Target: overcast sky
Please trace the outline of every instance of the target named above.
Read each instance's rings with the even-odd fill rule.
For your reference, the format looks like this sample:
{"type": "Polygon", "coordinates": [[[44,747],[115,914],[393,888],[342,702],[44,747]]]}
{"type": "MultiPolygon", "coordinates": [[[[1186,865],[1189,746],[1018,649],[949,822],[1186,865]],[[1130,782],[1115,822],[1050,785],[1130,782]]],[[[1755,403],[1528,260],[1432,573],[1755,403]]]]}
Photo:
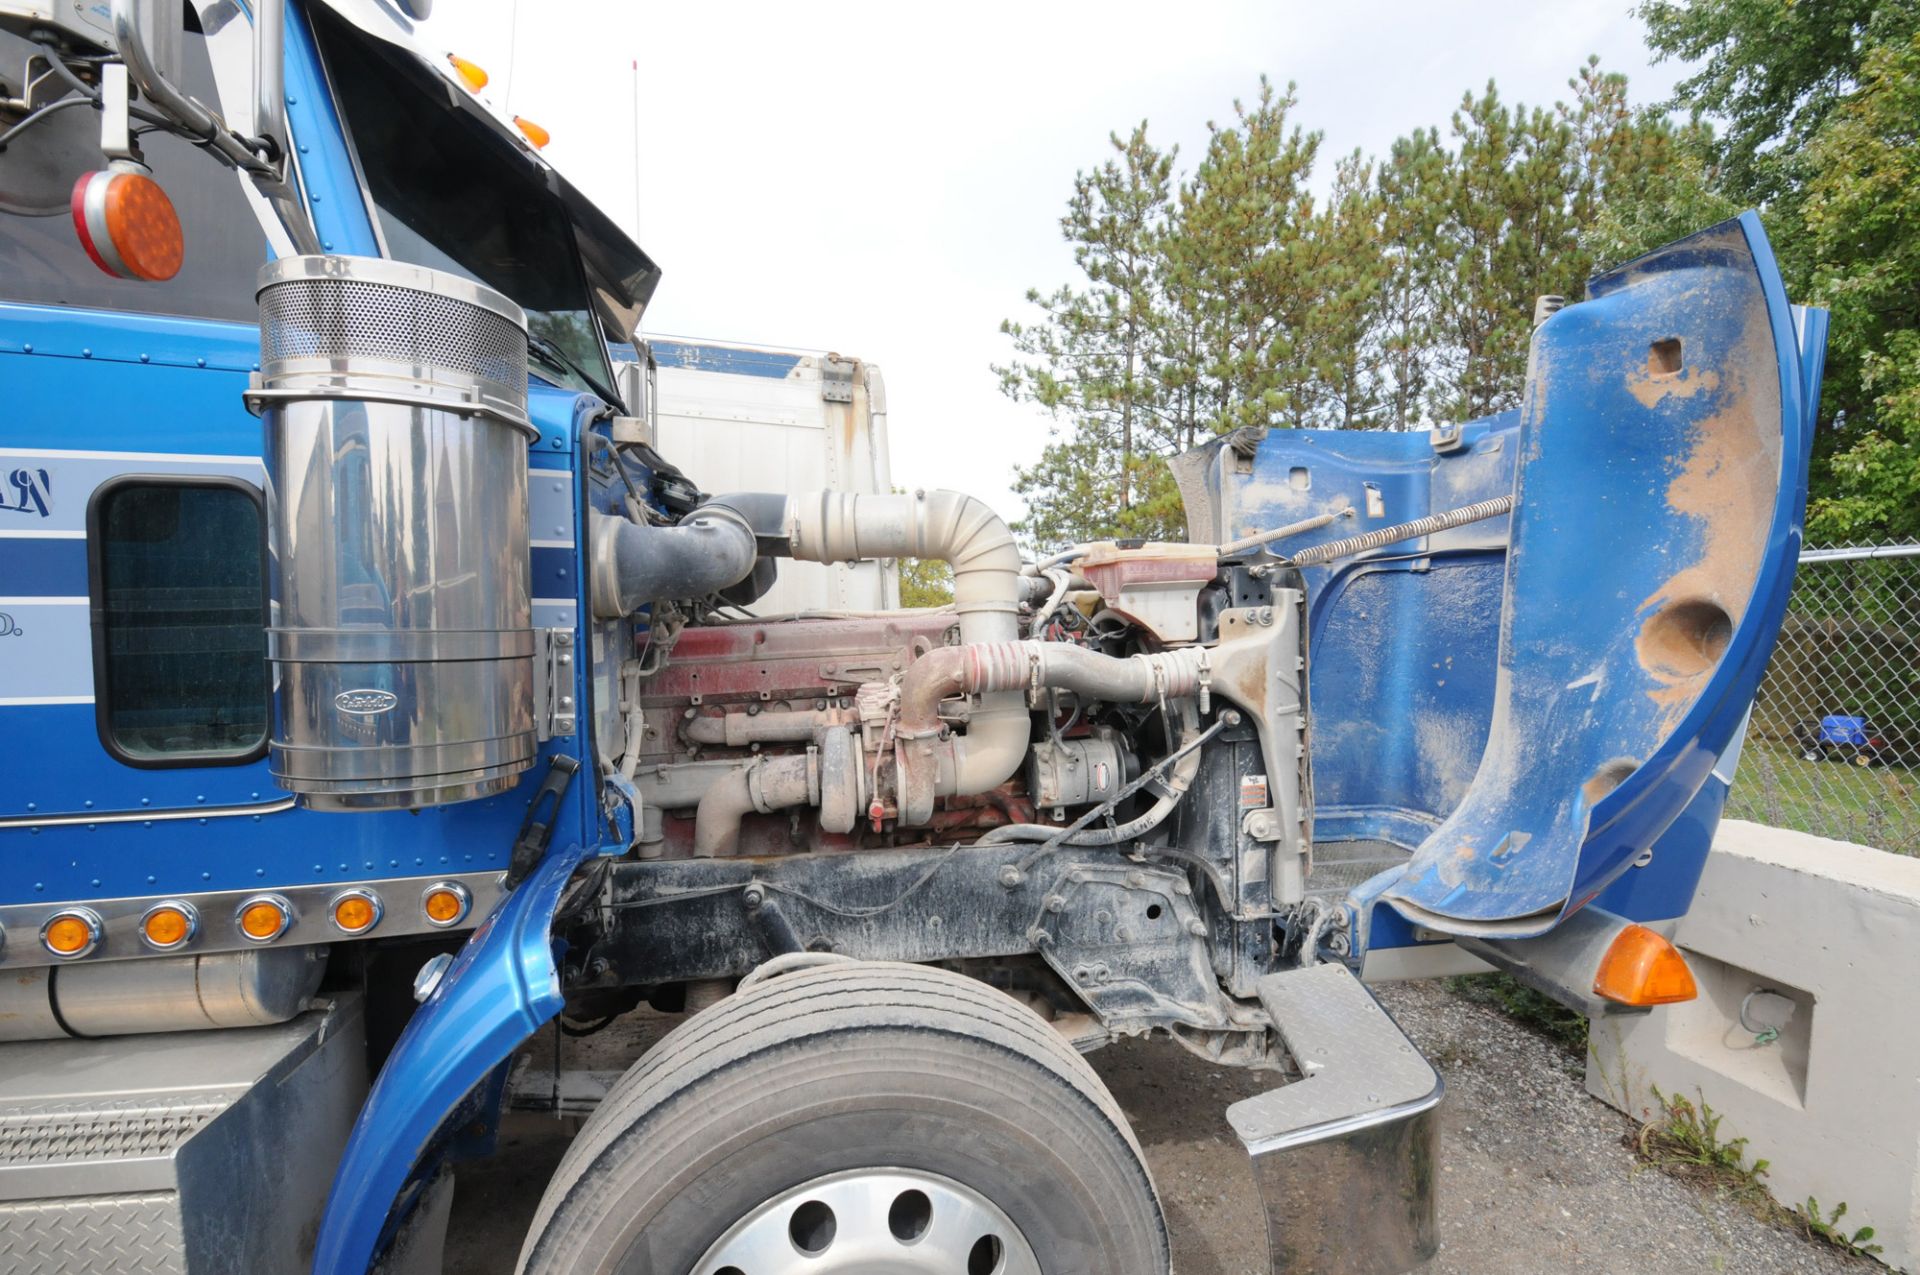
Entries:
{"type": "Polygon", "coordinates": [[[1230,119],[1234,97],[1252,95],[1260,75],[1299,83],[1299,123],[1326,133],[1322,180],[1334,155],[1359,148],[1374,154],[1417,125],[1444,125],[1463,93],[1495,77],[1507,99],[1550,104],[1588,53],[1630,76],[1636,102],[1664,98],[1683,69],[1650,65],[1627,0],[1324,0],[1308,3],[1118,3],[663,4],[616,0],[439,0],[424,39],[485,66],[492,101],[551,129],[548,157],[626,226],[637,236],[666,272],[644,326],[652,333],[837,351],[881,364],[889,391],[895,483],[962,488],[1017,516],[1010,467],[1034,459],[1047,437],[1046,417],[1001,397],[988,365],[1007,356],[999,320],[1023,314],[1024,291],[1069,280],[1073,264],[1057,227],[1075,172],[1105,158],[1107,134],[1146,118],[1159,143],[1180,145],[1183,168],[1204,149],[1208,121],[1230,119]]]}

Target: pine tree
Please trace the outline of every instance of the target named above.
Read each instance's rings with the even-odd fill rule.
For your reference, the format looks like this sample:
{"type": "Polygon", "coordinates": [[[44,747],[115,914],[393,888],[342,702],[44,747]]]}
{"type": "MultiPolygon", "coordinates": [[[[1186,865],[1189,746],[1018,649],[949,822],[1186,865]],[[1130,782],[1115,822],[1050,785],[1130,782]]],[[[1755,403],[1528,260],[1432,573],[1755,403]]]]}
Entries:
{"type": "MultiPolygon", "coordinates": [[[[1329,198],[1317,202],[1310,187],[1322,137],[1291,122],[1297,95],[1262,78],[1252,102],[1235,101],[1232,121],[1211,127],[1207,149],[1190,176],[1175,185],[1174,154],[1151,146],[1143,123],[1101,167],[1079,176],[1063,225],[1083,281],[1030,300],[1043,310],[1040,323],[1003,325],[1022,360],[999,370],[1005,392],[1051,412],[1055,431],[1037,464],[1015,472],[1032,511],[1022,529],[1037,545],[1110,535],[1176,536],[1184,520],[1163,458],[1240,426],[1410,429],[1428,421],[1471,419],[1517,406],[1524,382],[1535,297],[1554,292],[1577,300],[1590,274],[1721,218],[1732,209],[1716,184],[1724,148],[1699,120],[1676,126],[1657,110],[1632,106],[1625,79],[1589,59],[1569,82],[1570,99],[1547,109],[1506,105],[1492,81],[1452,115],[1449,147],[1433,127],[1402,136],[1378,162],[1355,153],[1337,161],[1329,198]]],[[[1876,158],[1879,168],[1833,188],[1832,206],[1862,219],[1858,190],[1882,190],[1906,170],[1876,158]]],[[[1903,355],[1872,364],[1883,412],[1908,411],[1903,355]]],[[[1891,127],[1906,99],[1887,87],[1882,110],[1854,126],[1891,143],[1907,134],[1891,127]]],[[[1844,275],[1848,250],[1836,216],[1824,250],[1844,275]]],[[[1856,459],[1862,475],[1894,469],[1884,449],[1856,459]]]]}
{"type": "Polygon", "coordinates": [[[1292,85],[1282,95],[1263,77],[1252,106],[1235,101],[1235,121],[1228,126],[1210,125],[1209,146],[1190,181],[1179,192],[1178,233],[1169,240],[1170,269],[1177,282],[1171,293],[1181,306],[1196,350],[1195,377],[1203,427],[1216,434],[1244,425],[1268,425],[1300,410],[1312,377],[1312,362],[1305,349],[1307,325],[1314,301],[1312,247],[1307,235],[1314,207],[1308,184],[1321,136],[1289,125],[1289,113],[1297,103],[1292,85]]]}
{"type": "Polygon", "coordinates": [[[1301,405],[1298,423],[1316,427],[1349,429],[1378,424],[1386,394],[1383,369],[1385,359],[1381,336],[1390,266],[1383,244],[1384,208],[1374,184],[1373,165],[1356,151],[1338,162],[1328,203],[1307,228],[1307,238],[1313,249],[1312,287],[1315,299],[1307,315],[1305,330],[1313,377],[1309,401],[1301,405]]]}
{"type": "Polygon", "coordinates": [[[1436,129],[1427,129],[1396,140],[1377,170],[1376,185],[1380,206],[1384,276],[1375,333],[1383,379],[1383,422],[1393,429],[1410,429],[1424,418],[1435,353],[1436,294],[1446,285],[1439,244],[1450,158],[1441,146],[1436,129]]]}
{"type": "Polygon", "coordinates": [[[1452,117],[1452,133],[1458,142],[1444,180],[1438,256],[1443,284],[1435,297],[1436,374],[1428,405],[1436,418],[1466,420],[1517,406],[1522,387],[1534,299],[1542,293],[1575,294],[1583,281],[1569,196],[1573,175],[1573,133],[1555,114],[1538,108],[1506,107],[1492,81],[1480,97],[1467,96],[1452,117]]]}
{"type": "Polygon", "coordinates": [[[1030,290],[1026,299],[1043,312],[1039,323],[1002,322],[1021,360],[995,369],[1005,394],[1044,407],[1054,419],[1056,435],[1037,466],[1018,475],[1015,488],[1031,498],[1026,533],[1044,540],[1052,530],[1100,509],[1095,526],[1111,533],[1127,526],[1135,502],[1136,459],[1142,451],[1159,451],[1153,402],[1158,386],[1147,367],[1158,320],[1157,265],[1171,199],[1174,153],[1153,147],[1143,121],[1128,138],[1110,137],[1114,154],[1095,170],[1078,174],[1062,227],[1084,281],[1046,294],[1030,290]],[[1055,499],[1066,502],[1074,512],[1050,510],[1055,499]]]}

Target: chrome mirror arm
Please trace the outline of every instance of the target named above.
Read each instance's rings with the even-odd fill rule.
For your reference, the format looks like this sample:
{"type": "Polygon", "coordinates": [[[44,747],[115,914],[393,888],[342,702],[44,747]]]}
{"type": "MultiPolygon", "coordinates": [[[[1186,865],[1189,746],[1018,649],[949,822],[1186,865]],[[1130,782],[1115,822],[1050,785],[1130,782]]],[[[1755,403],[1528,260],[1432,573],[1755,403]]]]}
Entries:
{"type": "MultiPolygon", "coordinates": [[[[284,0],[254,0],[254,124],[260,136],[246,139],[227,126],[215,112],[175,87],[157,64],[148,46],[140,9],[175,7],[152,0],[110,0],[114,41],[132,82],[155,108],[229,165],[247,174],[272,204],[299,254],[320,252],[317,232],[291,175],[284,91],[284,0]]],[[[178,21],[162,13],[160,21],[178,21]]]]}

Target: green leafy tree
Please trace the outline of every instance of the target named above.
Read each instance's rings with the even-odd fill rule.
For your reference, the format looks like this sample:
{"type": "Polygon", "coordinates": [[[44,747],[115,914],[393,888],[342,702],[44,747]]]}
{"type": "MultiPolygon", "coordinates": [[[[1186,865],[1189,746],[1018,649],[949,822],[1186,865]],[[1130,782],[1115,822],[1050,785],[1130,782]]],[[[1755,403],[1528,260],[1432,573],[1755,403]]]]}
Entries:
{"type": "Polygon", "coordinates": [[[1648,0],[1637,10],[1647,24],[1649,45],[1656,55],[1699,64],[1699,69],[1677,84],[1671,106],[1685,105],[1726,122],[1715,148],[1725,191],[1744,205],[1795,203],[1805,181],[1804,152],[1831,117],[1857,90],[1866,58],[1875,47],[1904,42],[1920,30],[1920,5],[1911,0],[1648,0]]]}
{"type": "Polygon", "coordinates": [[[908,608],[943,606],[953,601],[953,571],[950,564],[936,559],[904,558],[899,561],[899,584],[901,606],[908,608]]]}
{"type": "Polygon", "coordinates": [[[1732,208],[1760,207],[1792,297],[1832,309],[1833,321],[1810,484],[1809,535],[1816,542],[1920,535],[1920,467],[1916,466],[1915,384],[1920,382],[1920,326],[1913,304],[1920,291],[1920,227],[1914,215],[1916,122],[1920,121],[1913,44],[1920,31],[1920,0],[1823,0],[1819,3],[1764,3],[1759,0],[1655,0],[1640,7],[1655,53],[1699,63],[1700,69],[1678,84],[1675,96],[1718,119],[1720,128],[1703,146],[1715,195],[1732,208]]]}
{"type": "Polygon", "coordinates": [[[1860,91],[1832,112],[1807,149],[1812,176],[1803,205],[1813,294],[1831,309],[1830,354],[1842,415],[1809,520],[1816,536],[1838,540],[1920,535],[1920,36],[1874,49],[1862,62],[1860,91]]]}

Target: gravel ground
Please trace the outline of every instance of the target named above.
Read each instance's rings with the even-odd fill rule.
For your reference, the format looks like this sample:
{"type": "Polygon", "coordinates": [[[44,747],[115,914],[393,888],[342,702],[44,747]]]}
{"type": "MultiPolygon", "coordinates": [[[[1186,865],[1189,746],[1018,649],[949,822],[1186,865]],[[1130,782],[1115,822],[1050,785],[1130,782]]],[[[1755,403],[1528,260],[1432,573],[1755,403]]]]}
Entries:
{"type": "MultiPolygon", "coordinates": [[[[1462,1000],[1433,982],[1383,988],[1382,1000],[1446,1078],[1440,1206],[1443,1246],[1427,1275],[1544,1275],[1547,1271],[1629,1275],[1708,1272],[1853,1273],[1882,1269],[1753,1218],[1742,1209],[1639,1165],[1623,1142],[1632,1125],[1584,1092],[1580,1059],[1486,1007],[1462,1000]]],[[[1180,1275],[1260,1275],[1265,1253],[1264,1220],[1244,1154],[1224,1121],[1225,1106],[1270,1084],[1267,1077],[1211,1066],[1166,1040],[1133,1040],[1098,1051],[1091,1060],[1134,1122],[1163,1197],[1180,1275]]],[[[502,1154],[459,1173],[445,1267],[457,1275],[509,1272],[541,1191],[568,1141],[564,1131],[524,1119],[502,1139],[502,1154]]],[[[568,1044],[568,1066],[618,1069],[673,1021],[637,1016],[634,1025],[568,1044]]]]}

